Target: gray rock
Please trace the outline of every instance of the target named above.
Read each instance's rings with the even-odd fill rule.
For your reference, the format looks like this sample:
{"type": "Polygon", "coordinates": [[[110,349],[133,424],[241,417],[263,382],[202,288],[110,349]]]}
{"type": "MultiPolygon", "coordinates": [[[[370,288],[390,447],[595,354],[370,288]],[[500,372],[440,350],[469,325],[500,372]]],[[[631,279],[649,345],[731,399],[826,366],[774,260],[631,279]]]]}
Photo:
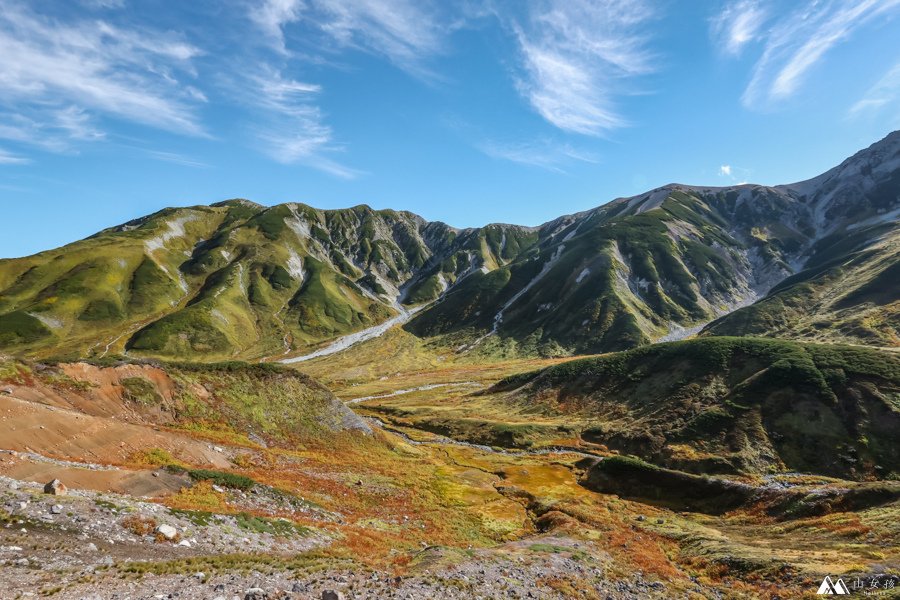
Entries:
{"type": "Polygon", "coordinates": [[[164,537],[165,539],[170,540],[177,538],[178,533],[176,528],[170,525],[165,524],[161,524],[156,528],[156,532],[164,537]]]}
{"type": "Polygon", "coordinates": [[[250,588],[245,591],[244,600],[267,600],[268,596],[267,592],[261,588],[256,587],[250,588]]]}
{"type": "Polygon", "coordinates": [[[58,504],[54,504],[50,509],[51,514],[57,515],[62,513],[63,509],[64,508],[60,505],[58,504]]]}
{"type": "Polygon", "coordinates": [[[67,488],[59,479],[54,479],[45,485],[43,489],[44,493],[48,494],[61,496],[67,494],[67,488]]]}
{"type": "Polygon", "coordinates": [[[324,590],[321,595],[321,600],[344,600],[344,595],[340,592],[333,590],[324,590]]]}

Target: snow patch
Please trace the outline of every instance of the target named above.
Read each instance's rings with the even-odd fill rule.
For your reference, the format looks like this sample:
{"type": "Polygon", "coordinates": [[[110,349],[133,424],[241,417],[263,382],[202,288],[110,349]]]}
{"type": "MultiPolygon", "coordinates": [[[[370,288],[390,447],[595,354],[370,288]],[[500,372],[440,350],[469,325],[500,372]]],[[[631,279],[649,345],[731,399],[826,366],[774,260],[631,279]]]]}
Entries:
{"type": "Polygon", "coordinates": [[[590,273],[591,272],[589,268],[584,268],[580,273],[578,276],[576,280],[576,284],[580,284],[590,273]]]}

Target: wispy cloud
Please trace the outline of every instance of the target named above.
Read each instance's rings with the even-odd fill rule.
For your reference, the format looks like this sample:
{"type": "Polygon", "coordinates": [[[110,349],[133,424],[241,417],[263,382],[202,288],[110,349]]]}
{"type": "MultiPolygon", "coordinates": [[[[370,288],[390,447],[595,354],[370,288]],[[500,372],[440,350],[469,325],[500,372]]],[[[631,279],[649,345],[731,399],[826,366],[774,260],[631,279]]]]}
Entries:
{"type": "Polygon", "coordinates": [[[730,177],[732,174],[732,169],[730,165],[724,164],[719,167],[719,175],[722,176],[730,177]]]}
{"type": "Polygon", "coordinates": [[[893,16],[900,7],[900,0],[811,0],[780,20],[766,36],[763,54],[754,67],[751,80],[742,97],[745,106],[753,108],[767,108],[790,97],[797,91],[806,76],[825,56],[834,47],[850,38],[855,32],[878,17],[893,16]]]}
{"type": "Polygon", "coordinates": [[[88,7],[88,8],[104,10],[125,8],[124,7],[126,3],[125,0],[80,0],[82,4],[88,7]]]}
{"type": "Polygon", "coordinates": [[[304,6],[303,0],[266,0],[260,4],[253,4],[249,6],[249,16],[262,31],[273,46],[282,53],[286,53],[285,39],[283,29],[287,24],[297,21],[304,6]]]}
{"type": "Polygon", "coordinates": [[[251,7],[251,17],[276,48],[287,54],[292,39],[285,37],[285,30],[290,24],[303,21],[324,35],[325,43],[340,48],[353,48],[383,56],[401,68],[419,75],[431,75],[424,61],[441,51],[447,28],[437,16],[437,5],[430,2],[409,0],[359,0],[352,2],[340,0],[266,0],[259,6],[251,7]]]}
{"type": "Polygon", "coordinates": [[[261,143],[263,152],[275,160],[285,164],[303,164],[341,178],[353,178],[361,173],[337,162],[332,156],[342,150],[334,141],[332,128],[326,124],[323,112],[316,102],[321,91],[321,86],[286,78],[281,72],[265,66],[257,73],[249,76],[249,88],[255,91],[251,94],[245,95],[244,99],[255,115],[257,124],[253,127],[254,133],[261,143]]]}
{"type": "Polygon", "coordinates": [[[57,129],[68,130],[72,138],[96,136],[84,127],[90,119],[88,112],[184,134],[203,135],[204,131],[195,113],[196,98],[185,92],[178,76],[192,72],[191,60],[200,53],[198,49],[168,32],[120,28],[103,21],[70,19],[64,22],[32,12],[25,4],[11,0],[0,1],[0,101],[10,113],[37,121],[56,120],[57,129]]]}
{"type": "Polygon", "coordinates": [[[576,162],[597,163],[598,159],[590,153],[575,148],[568,144],[543,140],[535,142],[514,143],[491,141],[482,142],[478,147],[483,153],[493,158],[510,161],[525,165],[537,167],[558,173],[566,173],[565,167],[576,162]]]}
{"type": "Polygon", "coordinates": [[[650,7],[641,0],[549,0],[532,5],[524,22],[514,20],[512,25],[521,54],[523,72],[518,80],[518,89],[538,114],[559,129],[580,134],[597,135],[626,124],[615,103],[616,95],[623,92],[623,84],[632,78],[653,71],[652,62],[643,28],[655,16],[650,7]]]}
{"type": "MultiPolygon", "coordinates": [[[[417,76],[431,78],[435,76],[426,66],[427,59],[442,51],[445,29],[434,16],[434,5],[414,0],[359,0],[352,2],[341,0],[264,0],[261,4],[249,6],[250,17],[276,50],[289,62],[299,57],[310,58],[304,52],[297,53],[294,48],[314,45],[322,52],[332,52],[349,48],[385,57],[399,67],[417,76]],[[302,36],[291,36],[291,24],[306,25],[302,36]],[[310,31],[316,39],[310,42],[310,31]]],[[[284,164],[302,164],[341,178],[354,178],[362,173],[343,164],[335,158],[343,149],[336,141],[319,102],[322,91],[320,84],[302,82],[284,74],[287,69],[275,67],[263,60],[255,69],[256,73],[246,78],[255,91],[244,97],[244,103],[252,109],[256,123],[252,129],[264,152],[273,159],[284,164]]]]}
{"type": "Polygon", "coordinates": [[[152,159],[194,168],[211,168],[211,165],[184,155],[179,153],[155,150],[144,150],[144,153],[152,159]]]}
{"type": "Polygon", "coordinates": [[[711,20],[711,30],[713,37],[721,47],[724,52],[728,54],[737,55],[747,43],[759,38],[763,26],[768,15],[758,0],[737,0],[726,5],[722,11],[711,20]]]}
{"type": "Polygon", "coordinates": [[[896,106],[894,113],[900,112],[900,88],[900,61],[892,67],[849,109],[848,116],[854,118],[877,113],[886,106],[896,106]]]}
{"type": "Polygon", "coordinates": [[[1,148],[0,149],[0,165],[5,165],[26,164],[32,161],[28,158],[16,155],[9,152],[1,148]]]}
{"type": "Polygon", "coordinates": [[[53,152],[71,152],[76,142],[97,141],[105,139],[105,134],[97,128],[88,114],[75,105],[62,108],[45,108],[38,110],[35,118],[20,114],[0,114],[0,138],[53,152]]]}

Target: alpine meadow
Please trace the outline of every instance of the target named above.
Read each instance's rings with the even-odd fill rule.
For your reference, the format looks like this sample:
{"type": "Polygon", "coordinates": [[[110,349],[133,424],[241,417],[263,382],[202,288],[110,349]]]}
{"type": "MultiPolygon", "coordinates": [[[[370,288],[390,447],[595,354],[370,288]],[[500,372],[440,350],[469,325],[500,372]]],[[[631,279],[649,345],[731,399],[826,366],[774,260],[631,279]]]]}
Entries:
{"type": "Polygon", "coordinates": [[[132,0],[30,3],[0,0],[0,186],[6,239],[0,269],[0,597],[74,599],[455,599],[810,598],[822,594],[895,597],[900,589],[900,129],[900,66],[884,69],[899,57],[895,1],[797,2],[718,0],[679,9],[644,0],[486,2],[263,0],[148,7],[132,0]],[[663,184],[674,173],[716,185],[663,184]],[[500,214],[524,224],[488,223],[500,214]]]}

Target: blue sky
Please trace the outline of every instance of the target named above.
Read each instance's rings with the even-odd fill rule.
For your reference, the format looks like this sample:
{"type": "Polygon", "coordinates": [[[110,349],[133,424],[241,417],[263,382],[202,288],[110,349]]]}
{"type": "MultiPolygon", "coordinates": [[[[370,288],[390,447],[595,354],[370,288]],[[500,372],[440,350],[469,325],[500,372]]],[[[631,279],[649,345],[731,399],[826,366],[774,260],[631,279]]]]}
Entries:
{"type": "Polygon", "coordinates": [[[0,0],[0,204],[5,215],[0,257],[21,256],[60,245],[166,206],[202,204],[240,196],[265,204],[297,201],[328,209],[365,203],[374,207],[406,209],[459,227],[508,222],[532,225],[674,181],[693,184],[784,183],[812,177],[900,126],[900,0],[736,0],[696,2],[633,0],[458,0],[195,0],[187,3],[156,0],[0,0]]]}

